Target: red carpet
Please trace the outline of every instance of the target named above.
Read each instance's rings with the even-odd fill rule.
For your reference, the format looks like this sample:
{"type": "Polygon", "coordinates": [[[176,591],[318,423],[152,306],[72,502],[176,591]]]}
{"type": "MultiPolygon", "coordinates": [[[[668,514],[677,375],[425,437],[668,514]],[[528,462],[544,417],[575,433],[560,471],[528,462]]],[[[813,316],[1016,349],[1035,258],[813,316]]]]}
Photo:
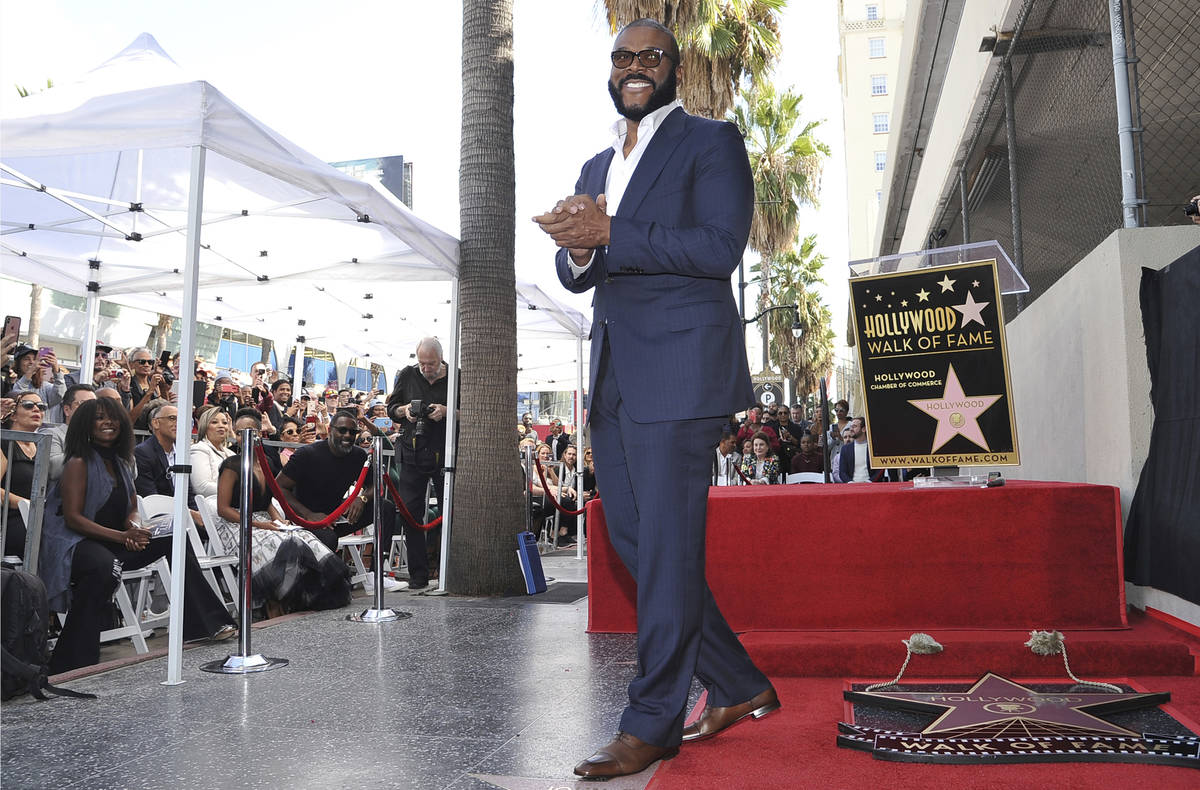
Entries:
{"type": "MultiPolygon", "coordinates": [[[[677,758],[660,764],[648,790],[698,790],[705,788],[769,790],[796,790],[804,788],[870,788],[874,790],[949,788],[956,790],[994,790],[998,788],[1053,788],[1057,790],[1094,790],[1098,788],[1153,788],[1157,790],[1194,790],[1200,786],[1200,771],[1190,768],[1109,763],[1022,764],[983,766],[910,764],[876,760],[867,753],[836,747],[836,724],[847,719],[841,678],[774,678],[783,706],[782,710],[760,720],[748,720],[711,739],[683,746],[677,758]]],[[[1200,720],[1200,677],[1134,677],[1145,689],[1171,691],[1173,700],[1168,709],[1181,719],[1200,720]]]]}
{"type": "MultiPolygon", "coordinates": [[[[1110,486],[1012,481],[995,489],[915,490],[910,484],[830,485],[712,488],[708,498],[707,579],[730,625],[737,631],[898,628],[912,623],[927,631],[939,628],[1002,629],[1058,628],[1062,631],[1125,626],[1119,491],[1110,486]]],[[[635,630],[635,585],[611,548],[600,502],[588,504],[589,632],[631,632],[635,630]]]]}

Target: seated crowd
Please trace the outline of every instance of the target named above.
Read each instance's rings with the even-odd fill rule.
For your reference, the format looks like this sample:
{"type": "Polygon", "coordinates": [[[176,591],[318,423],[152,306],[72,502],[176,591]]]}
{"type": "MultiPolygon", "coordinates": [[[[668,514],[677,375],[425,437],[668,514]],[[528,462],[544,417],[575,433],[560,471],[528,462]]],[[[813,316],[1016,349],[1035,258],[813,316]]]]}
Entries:
{"type": "Polygon", "coordinates": [[[591,446],[585,447],[581,457],[573,434],[568,433],[562,419],[550,416],[540,427],[534,424],[533,414],[526,411],[517,427],[518,443],[529,503],[532,531],[537,535],[543,523],[553,527],[552,518],[558,513],[556,534],[547,533],[554,546],[572,548],[578,539],[577,522],[579,517],[570,511],[582,510],[588,502],[599,497],[591,446]],[[542,468],[542,476],[536,471],[539,464],[542,468]]]}
{"type": "MultiPolygon", "coordinates": [[[[744,417],[732,416],[724,428],[713,459],[712,483],[717,486],[774,484],[787,482],[790,475],[794,481],[798,475],[819,474],[823,476],[828,463],[831,483],[876,482],[901,479],[900,470],[881,470],[870,467],[865,416],[849,417],[849,403],[843,399],[835,402],[832,407],[834,418],[825,430],[819,412],[808,418],[803,404],[785,406],[756,404],[747,410],[744,417]]],[[[903,480],[923,470],[904,470],[903,480]]]]}
{"type": "MultiPolygon", "coordinates": [[[[338,551],[339,538],[373,524],[373,475],[367,475],[359,495],[347,502],[347,493],[355,487],[375,436],[383,436],[384,449],[391,449],[398,436],[381,391],[360,392],[348,389],[293,390],[292,383],[258,362],[244,379],[234,370],[223,376],[199,359],[193,365],[191,391],[179,381],[179,358],[138,347],[125,352],[100,342],[95,349],[95,372],[90,382],[80,384],[54,357],[4,337],[1,416],[5,430],[46,434],[51,441],[4,441],[0,458],[0,481],[11,464],[11,485],[3,493],[8,514],[4,550],[6,563],[26,555],[27,532],[22,513],[33,494],[34,466],[39,446],[46,448],[49,466],[38,573],[46,584],[52,611],[67,612],[50,665],[55,673],[98,662],[100,633],[111,625],[113,596],[122,572],[146,567],[171,554],[171,531],[158,532],[140,519],[139,496],[174,495],[177,484],[187,485],[189,508],[202,496],[211,505],[207,531],[202,513],[190,509],[190,517],[203,537],[227,553],[238,553],[241,520],[239,442],[245,429],[271,443],[262,445],[276,493],[259,463],[253,463],[251,548],[253,608],[268,617],[292,611],[343,607],[351,601],[351,570],[338,551]],[[189,458],[175,457],[176,429],[185,417],[193,431],[189,458]],[[276,504],[280,500],[306,524],[293,524],[276,504]]],[[[206,582],[189,544],[186,554],[184,620],[185,639],[227,639],[237,635],[237,627],[219,596],[206,582]]],[[[394,505],[382,499],[382,544],[386,563],[397,516],[394,505]]],[[[385,589],[402,589],[405,584],[385,575],[385,589]]]]}

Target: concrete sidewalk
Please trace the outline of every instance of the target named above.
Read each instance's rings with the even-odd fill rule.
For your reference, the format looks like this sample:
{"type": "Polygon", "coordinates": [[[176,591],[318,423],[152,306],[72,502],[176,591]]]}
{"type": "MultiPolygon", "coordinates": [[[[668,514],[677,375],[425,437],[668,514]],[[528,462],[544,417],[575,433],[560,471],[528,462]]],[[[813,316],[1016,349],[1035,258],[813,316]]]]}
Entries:
{"type": "MultiPolygon", "coordinates": [[[[0,781],[5,788],[57,788],[374,787],[463,789],[575,787],[572,767],[613,736],[637,663],[633,635],[586,635],[586,599],[565,603],[540,603],[537,596],[503,599],[435,597],[404,592],[386,595],[387,605],[414,615],[394,623],[374,625],[347,622],[344,615],[361,610],[370,601],[359,597],[346,609],[291,617],[253,631],[253,652],[290,659],[290,666],[254,676],[222,676],[199,671],[200,664],[224,658],[237,644],[204,645],[184,652],[184,684],[165,687],[166,658],[157,658],[66,683],[67,687],[98,694],[97,700],[19,698],[3,705],[0,781]]],[[[565,583],[585,580],[584,565],[572,557],[546,556],[546,573],[565,583]]],[[[610,790],[644,788],[652,772],[606,784],[610,790]]]]}

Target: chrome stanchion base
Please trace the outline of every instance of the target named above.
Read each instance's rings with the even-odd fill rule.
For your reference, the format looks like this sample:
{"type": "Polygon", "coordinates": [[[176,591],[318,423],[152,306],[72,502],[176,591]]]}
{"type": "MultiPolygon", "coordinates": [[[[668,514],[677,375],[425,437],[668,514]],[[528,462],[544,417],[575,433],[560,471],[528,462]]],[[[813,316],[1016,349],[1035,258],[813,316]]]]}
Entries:
{"type": "Polygon", "coordinates": [[[402,619],[412,617],[412,613],[403,611],[398,612],[389,608],[381,609],[371,609],[367,609],[358,614],[346,615],[346,621],[372,623],[393,622],[402,619]]]}
{"type": "Polygon", "coordinates": [[[214,661],[199,666],[202,671],[221,674],[245,674],[263,672],[284,667],[289,664],[289,660],[281,658],[265,657],[260,654],[249,655],[251,656],[229,655],[224,661],[214,661]]]}

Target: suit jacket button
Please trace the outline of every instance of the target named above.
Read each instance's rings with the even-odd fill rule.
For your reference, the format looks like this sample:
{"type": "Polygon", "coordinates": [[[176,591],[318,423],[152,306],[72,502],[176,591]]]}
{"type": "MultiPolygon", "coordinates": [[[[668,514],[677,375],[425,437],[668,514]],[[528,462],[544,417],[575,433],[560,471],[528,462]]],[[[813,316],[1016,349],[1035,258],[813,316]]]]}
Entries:
{"type": "Polygon", "coordinates": [[[609,276],[605,278],[604,282],[607,283],[612,283],[614,279],[610,276],[609,276]]]}

